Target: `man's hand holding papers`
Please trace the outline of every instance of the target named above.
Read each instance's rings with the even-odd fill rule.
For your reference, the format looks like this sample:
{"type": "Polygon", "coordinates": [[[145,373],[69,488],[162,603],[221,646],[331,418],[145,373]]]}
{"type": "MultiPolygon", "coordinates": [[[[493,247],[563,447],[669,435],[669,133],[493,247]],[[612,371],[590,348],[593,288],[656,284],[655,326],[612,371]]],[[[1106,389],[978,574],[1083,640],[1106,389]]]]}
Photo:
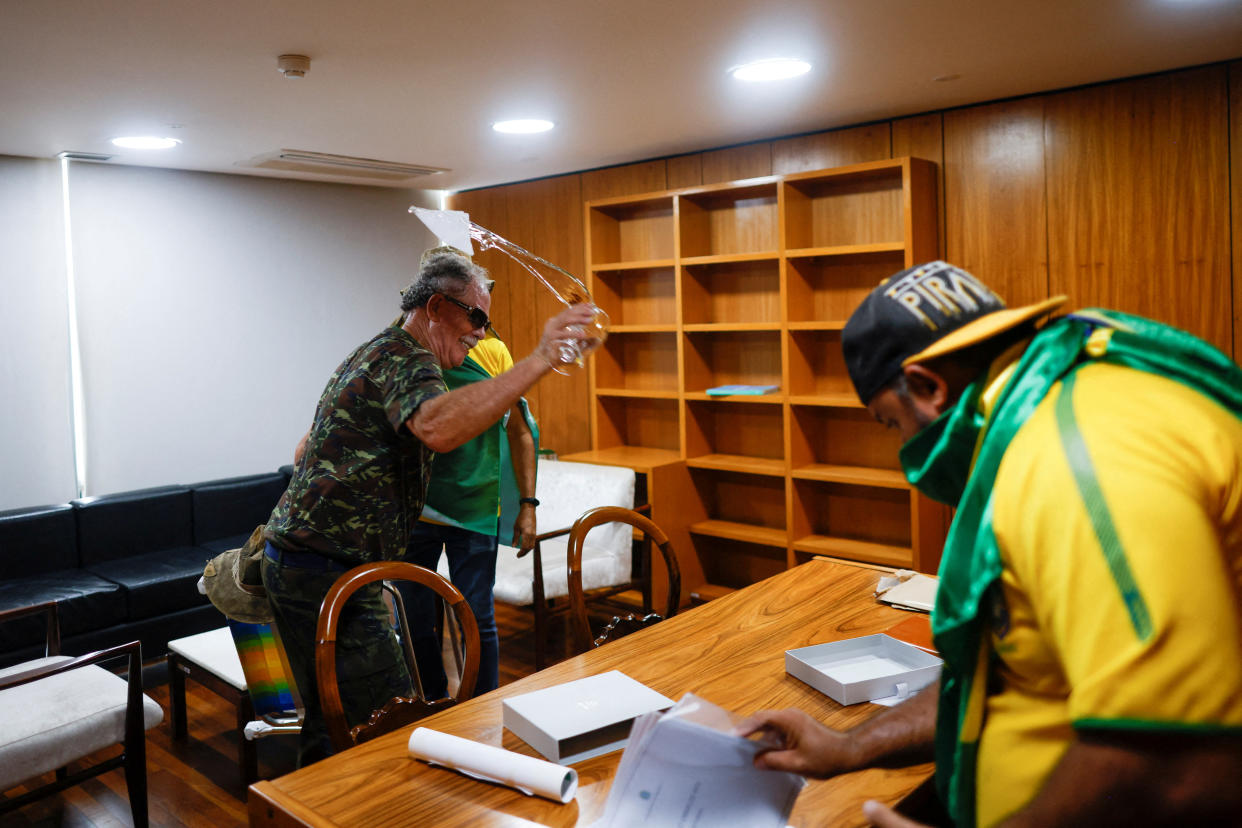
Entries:
{"type": "Polygon", "coordinates": [[[650,828],[726,825],[784,828],[805,780],[794,773],[758,770],[754,757],[765,746],[737,735],[734,718],[727,712],[689,693],[666,713],[649,713],[636,720],[612,785],[602,819],[594,828],[640,825],[650,828]]]}

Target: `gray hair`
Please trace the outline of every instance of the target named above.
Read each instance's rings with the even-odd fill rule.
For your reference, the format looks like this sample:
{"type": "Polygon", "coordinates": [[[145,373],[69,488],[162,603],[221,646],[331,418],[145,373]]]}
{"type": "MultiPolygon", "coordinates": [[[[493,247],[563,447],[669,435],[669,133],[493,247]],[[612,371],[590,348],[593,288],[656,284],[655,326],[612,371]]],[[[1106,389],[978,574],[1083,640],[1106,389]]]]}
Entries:
{"type": "Polygon", "coordinates": [[[401,311],[408,311],[425,306],[432,296],[438,293],[447,295],[460,300],[464,298],[471,284],[477,284],[482,290],[486,290],[487,270],[475,264],[468,257],[444,248],[431,251],[421,261],[418,274],[408,288],[402,292],[401,311]]]}

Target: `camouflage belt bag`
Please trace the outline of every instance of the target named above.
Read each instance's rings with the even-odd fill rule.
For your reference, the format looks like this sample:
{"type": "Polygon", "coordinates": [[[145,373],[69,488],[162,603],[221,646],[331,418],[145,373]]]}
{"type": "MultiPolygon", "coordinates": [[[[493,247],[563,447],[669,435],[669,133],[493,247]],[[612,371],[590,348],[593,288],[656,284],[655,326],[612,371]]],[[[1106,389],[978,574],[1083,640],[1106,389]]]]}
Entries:
{"type": "Polygon", "coordinates": [[[224,552],[208,561],[203,572],[202,583],[206,594],[212,603],[229,618],[241,622],[255,624],[272,623],[273,615],[261,579],[261,562],[266,543],[264,536],[265,525],[259,525],[242,547],[224,552]]]}

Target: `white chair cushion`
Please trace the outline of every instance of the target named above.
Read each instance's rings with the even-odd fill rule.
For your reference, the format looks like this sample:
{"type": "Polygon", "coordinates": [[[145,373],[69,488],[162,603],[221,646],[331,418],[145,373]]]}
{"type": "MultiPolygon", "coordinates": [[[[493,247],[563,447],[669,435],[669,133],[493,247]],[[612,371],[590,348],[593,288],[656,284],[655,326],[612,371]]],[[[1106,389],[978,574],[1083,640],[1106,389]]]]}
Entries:
{"type": "Polygon", "coordinates": [[[241,691],[246,691],[248,687],[233,636],[228,626],[168,642],[168,648],[185,660],[205,669],[241,691]]]}
{"type": "MultiPolygon", "coordinates": [[[[572,462],[540,460],[538,464],[537,493],[540,504],[536,509],[537,531],[542,533],[569,528],[587,510],[606,505],[633,508],[635,475],[632,469],[572,462]]],[[[622,583],[630,579],[632,529],[626,524],[611,523],[594,528],[586,538],[583,551],[583,582],[587,590],[622,583]]],[[[533,553],[518,559],[517,549],[502,544],[499,548],[494,596],[496,600],[515,605],[530,605],[533,601],[533,553]]],[[[567,596],[567,535],[544,542],[541,546],[546,598],[567,596]]]]}
{"type": "MultiPolygon", "coordinates": [[[[124,740],[127,685],[125,680],[96,665],[88,665],[78,669],[0,691],[0,790],[7,789],[124,740]]],[[[157,703],[143,695],[144,728],[150,730],[163,720],[163,710],[157,703]]],[[[0,678],[41,666],[71,660],[67,655],[29,661],[0,672],[0,678]]]]}

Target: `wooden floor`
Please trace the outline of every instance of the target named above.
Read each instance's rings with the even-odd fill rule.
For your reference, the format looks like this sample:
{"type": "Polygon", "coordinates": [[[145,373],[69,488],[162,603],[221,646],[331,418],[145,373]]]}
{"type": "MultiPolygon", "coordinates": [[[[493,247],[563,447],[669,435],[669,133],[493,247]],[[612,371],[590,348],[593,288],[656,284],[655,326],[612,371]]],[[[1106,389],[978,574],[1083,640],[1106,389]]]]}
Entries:
{"type": "MultiPolygon", "coordinates": [[[[161,662],[150,662],[144,673],[147,694],[165,709],[165,721],[147,734],[150,825],[216,828],[246,825],[245,791],[238,778],[235,713],[224,700],[192,681],[186,681],[189,737],[183,742],[174,741],[170,735],[167,674],[161,662]]],[[[119,769],[0,817],[0,826],[73,826],[77,828],[132,826],[123,770],[119,769]]],[[[496,605],[500,640],[500,684],[506,684],[535,671],[531,613],[504,605],[496,605]]],[[[257,741],[261,777],[270,778],[294,770],[296,737],[274,736],[257,741]]],[[[553,630],[555,652],[563,652],[564,636],[559,624],[553,630]]],[[[120,751],[114,748],[92,759],[99,762],[120,751]]]]}

